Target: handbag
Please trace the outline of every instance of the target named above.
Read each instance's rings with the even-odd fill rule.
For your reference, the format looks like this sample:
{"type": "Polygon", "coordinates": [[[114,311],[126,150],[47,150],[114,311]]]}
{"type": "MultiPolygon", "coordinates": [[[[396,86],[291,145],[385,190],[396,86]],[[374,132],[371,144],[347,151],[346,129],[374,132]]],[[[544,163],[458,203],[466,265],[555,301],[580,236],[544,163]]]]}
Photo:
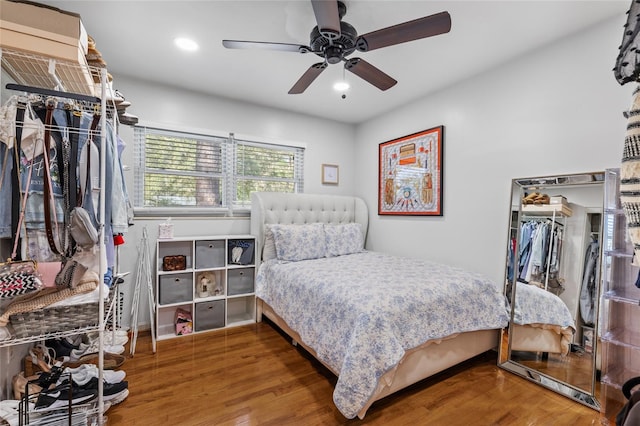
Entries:
{"type": "Polygon", "coordinates": [[[13,297],[29,293],[37,290],[41,288],[43,284],[38,273],[36,262],[32,260],[22,261],[12,261],[10,259],[5,263],[0,264],[0,299],[13,297]]]}
{"type": "Polygon", "coordinates": [[[163,257],[163,262],[162,266],[164,271],[169,271],[186,270],[186,256],[182,255],[171,255],[163,257]]]}
{"type": "Polygon", "coordinates": [[[71,210],[69,229],[70,234],[77,246],[83,249],[89,249],[95,246],[98,242],[98,234],[86,209],[82,207],[76,207],[71,210]]]}
{"type": "Polygon", "coordinates": [[[55,285],[58,287],[67,287],[72,289],[77,287],[79,285],[82,278],[87,271],[87,267],[76,260],[72,258],[65,258],[62,263],[62,267],[55,277],[55,285]]]}

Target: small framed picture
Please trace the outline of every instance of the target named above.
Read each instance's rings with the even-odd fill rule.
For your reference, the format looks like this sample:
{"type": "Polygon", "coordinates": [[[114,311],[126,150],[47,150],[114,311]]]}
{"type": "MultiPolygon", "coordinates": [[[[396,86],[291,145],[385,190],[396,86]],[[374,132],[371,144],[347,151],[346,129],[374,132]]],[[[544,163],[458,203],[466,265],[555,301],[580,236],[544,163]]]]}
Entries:
{"type": "Polygon", "coordinates": [[[339,184],[339,169],[338,165],[326,164],[322,164],[322,184],[339,184]]]}

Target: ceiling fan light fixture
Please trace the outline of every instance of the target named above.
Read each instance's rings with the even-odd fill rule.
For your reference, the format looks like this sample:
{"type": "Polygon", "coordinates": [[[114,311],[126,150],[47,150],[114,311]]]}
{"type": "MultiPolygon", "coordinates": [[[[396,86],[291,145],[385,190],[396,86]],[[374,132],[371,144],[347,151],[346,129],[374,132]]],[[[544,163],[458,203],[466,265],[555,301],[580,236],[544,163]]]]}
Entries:
{"type": "Polygon", "coordinates": [[[345,81],[338,81],[333,85],[333,89],[336,91],[340,92],[344,92],[348,90],[350,87],[349,83],[345,81]]]}
{"type": "Polygon", "coordinates": [[[188,51],[190,52],[197,51],[199,48],[198,44],[193,40],[188,38],[182,37],[178,37],[174,39],[174,41],[175,45],[182,50],[188,51]]]}

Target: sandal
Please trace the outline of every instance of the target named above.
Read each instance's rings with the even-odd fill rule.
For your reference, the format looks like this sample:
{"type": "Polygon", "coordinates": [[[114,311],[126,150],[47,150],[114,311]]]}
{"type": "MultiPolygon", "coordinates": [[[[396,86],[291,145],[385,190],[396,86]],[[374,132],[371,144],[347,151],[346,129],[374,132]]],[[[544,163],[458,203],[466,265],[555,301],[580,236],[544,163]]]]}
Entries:
{"type": "Polygon", "coordinates": [[[41,392],[43,389],[42,387],[34,383],[33,381],[38,379],[38,375],[34,376],[25,377],[23,372],[21,372],[14,376],[12,380],[13,395],[15,400],[20,400],[24,398],[26,388],[28,387],[29,395],[33,395],[41,392]]]}
{"type": "MultiPolygon", "coordinates": [[[[118,368],[123,365],[126,359],[123,355],[106,352],[104,352],[103,359],[103,365],[104,369],[112,370],[118,368]]],[[[91,364],[98,365],[99,358],[97,353],[92,353],[94,354],[89,354],[82,357],[76,361],[69,361],[64,363],[64,367],[76,368],[83,364],[91,364]]]]}
{"type": "Polygon", "coordinates": [[[43,346],[39,345],[29,350],[29,356],[31,363],[39,368],[39,370],[46,372],[50,372],[53,365],[53,360],[55,359],[55,355],[52,357],[49,351],[43,346]]]}

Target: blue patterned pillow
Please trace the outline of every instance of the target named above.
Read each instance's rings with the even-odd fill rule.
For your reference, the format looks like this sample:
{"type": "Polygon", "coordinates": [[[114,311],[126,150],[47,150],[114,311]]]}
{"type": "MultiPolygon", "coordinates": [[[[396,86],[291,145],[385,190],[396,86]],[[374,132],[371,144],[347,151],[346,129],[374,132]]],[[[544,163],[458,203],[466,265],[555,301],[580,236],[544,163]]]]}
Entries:
{"type": "Polygon", "coordinates": [[[272,225],[271,228],[274,238],[277,258],[280,260],[291,261],[297,261],[309,259],[314,259],[326,257],[326,251],[325,234],[323,224],[319,223],[314,224],[294,225],[272,225]]]}
{"type": "Polygon", "coordinates": [[[326,244],[327,252],[327,257],[337,256],[361,252],[364,251],[364,240],[360,224],[356,223],[348,223],[350,224],[332,225],[325,225],[326,244]]]}

